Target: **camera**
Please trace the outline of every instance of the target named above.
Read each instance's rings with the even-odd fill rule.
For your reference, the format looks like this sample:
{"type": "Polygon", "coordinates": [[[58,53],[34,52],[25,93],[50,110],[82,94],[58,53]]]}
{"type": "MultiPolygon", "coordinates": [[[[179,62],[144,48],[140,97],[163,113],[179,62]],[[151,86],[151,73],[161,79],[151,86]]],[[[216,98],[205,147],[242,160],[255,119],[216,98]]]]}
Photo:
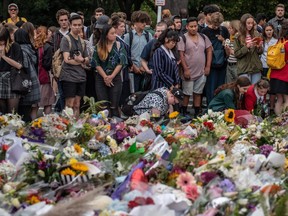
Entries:
{"type": "Polygon", "coordinates": [[[74,50],[73,53],[73,55],[79,56],[80,55],[80,51],[78,50],[74,50]]]}

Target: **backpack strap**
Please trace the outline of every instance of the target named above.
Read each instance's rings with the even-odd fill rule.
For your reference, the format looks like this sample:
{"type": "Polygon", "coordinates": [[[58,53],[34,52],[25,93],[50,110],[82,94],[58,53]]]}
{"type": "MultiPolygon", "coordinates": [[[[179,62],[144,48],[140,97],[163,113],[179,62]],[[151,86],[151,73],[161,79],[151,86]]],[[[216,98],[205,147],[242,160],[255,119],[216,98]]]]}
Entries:
{"type": "Polygon", "coordinates": [[[129,44],[131,50],[133,38],[133,34],[132,30],[130,31],[129,32],[129,44]]]}
{"type": "Polygon", "coordinates": [[[69,51],[71,51],[72,46],[72,42],[70,36],[70,34],[66,35],[65,36],[65,37],[68,41],[69,47],[69,51]]]}
{"type": "MultiPolygon", "coordinates": [[[[131,49],[133,38],[133,34],[132,30],[130,31],[129,32],[129,43],[130,49],[131,49]]],[[[145,32],[145,34],[144,35],[147,42],[148,43],[150,39],[149,36],[149,32],[146,30],[144,30],[143,33],[145,32]]]]}
{"type": "Polygon", "coordinates": [[[145,36],[145,38],[148,44],[149,41],[149,32],[146,30],[144,30],[145,34],[144,33],[145,36]]]}

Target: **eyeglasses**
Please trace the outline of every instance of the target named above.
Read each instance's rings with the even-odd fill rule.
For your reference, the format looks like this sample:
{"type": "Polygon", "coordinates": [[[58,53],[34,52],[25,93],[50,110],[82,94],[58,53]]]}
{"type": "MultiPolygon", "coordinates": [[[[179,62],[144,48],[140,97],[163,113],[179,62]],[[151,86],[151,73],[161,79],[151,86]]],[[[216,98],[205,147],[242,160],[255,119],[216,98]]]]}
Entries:
{"type": "Polygon", "coordinates": [[[15,8],[11,8],[13,9],[9,9],[9,11],[17,11],[17,9],[15,8]]]}

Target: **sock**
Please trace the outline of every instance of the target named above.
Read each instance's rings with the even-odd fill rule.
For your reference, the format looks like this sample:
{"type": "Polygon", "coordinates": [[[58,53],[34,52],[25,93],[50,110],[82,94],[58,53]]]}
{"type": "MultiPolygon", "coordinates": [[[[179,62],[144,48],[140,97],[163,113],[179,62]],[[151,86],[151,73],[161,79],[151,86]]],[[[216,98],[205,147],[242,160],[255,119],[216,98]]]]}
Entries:
{"type": "Polygon", "coordinates": [[[195,112],[194,116],[197,117],[201,112],[201,108],[199,107],[194,107],[195,112]]]}

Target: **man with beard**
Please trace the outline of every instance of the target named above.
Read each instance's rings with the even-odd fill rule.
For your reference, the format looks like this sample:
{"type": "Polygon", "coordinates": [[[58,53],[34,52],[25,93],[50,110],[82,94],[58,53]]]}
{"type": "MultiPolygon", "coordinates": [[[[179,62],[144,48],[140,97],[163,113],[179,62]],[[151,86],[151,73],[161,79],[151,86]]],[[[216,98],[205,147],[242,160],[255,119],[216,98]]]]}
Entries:
{"type": "Polygon", "coordinates": [[[285,8],[284,4],[278,4],[275,9],[275,12],[276,16],[267,22],[270,23],[274,26],[275,32],[278,38],[280,33],[280,32],[282,24],[282,23],[285,19],[284,16],[285,12],[285,8]]]}

